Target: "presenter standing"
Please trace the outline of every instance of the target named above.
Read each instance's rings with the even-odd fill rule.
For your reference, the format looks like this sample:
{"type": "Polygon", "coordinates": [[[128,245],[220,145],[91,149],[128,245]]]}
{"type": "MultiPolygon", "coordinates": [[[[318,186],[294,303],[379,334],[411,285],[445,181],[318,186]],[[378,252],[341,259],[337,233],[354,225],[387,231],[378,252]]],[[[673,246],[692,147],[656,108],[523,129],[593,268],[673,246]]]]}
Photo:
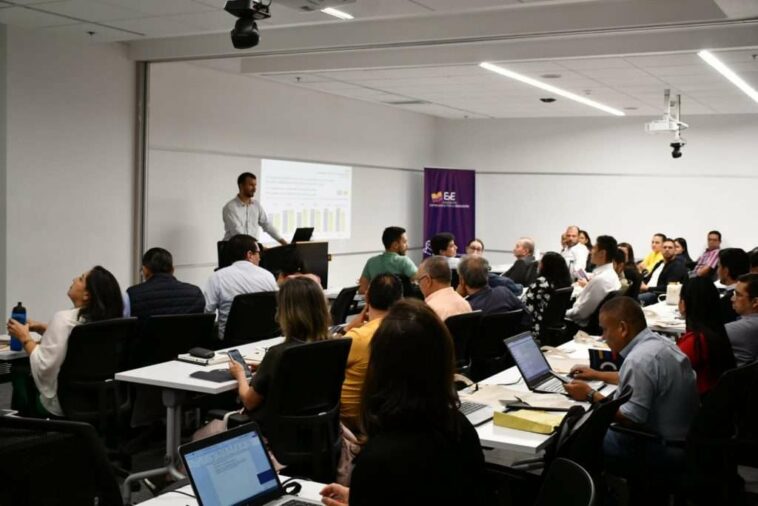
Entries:
{"type": "Polygon", "coordinates": [[[253,173],[245,172],[238,177],[237,181],[239,193],[223,207],[222,215],[225,229],[224,241],[238,234],[245,234],[260,239],[260,227],[282,245],[288,244],[268,220],[268,217],[258,201],[253,199],[257,186],[257,178],[253,173]]]}

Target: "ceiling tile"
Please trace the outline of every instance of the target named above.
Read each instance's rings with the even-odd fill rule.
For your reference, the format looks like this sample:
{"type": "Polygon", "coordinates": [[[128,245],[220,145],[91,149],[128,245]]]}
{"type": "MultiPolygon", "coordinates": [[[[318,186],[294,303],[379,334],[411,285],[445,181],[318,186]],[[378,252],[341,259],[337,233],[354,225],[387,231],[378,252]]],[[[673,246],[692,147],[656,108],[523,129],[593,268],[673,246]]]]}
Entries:
{"type": "Polygon", "coordinates": [[[42,7],[47,11],[86,21],[103,22],[111,20],[140,18],[143,15],[138,11],[118,6],[91,0],[67,0],[69,1],[51,4],[46,4],[42,7]]]}
{"type": "MultiPolygon", "coordinates": [[[[35,28],[60,25],[71,24],[72,20],[51,14],[21,7],[8,7],[10,8],[0,9],[0,23],[4,24],[29,28],[35,28]]],[[[64,1],[53,3],[56,4],[62,4],[66,2],[64,1]]],[[[52,3],[46,5],[54,5],[52,3]]]]}

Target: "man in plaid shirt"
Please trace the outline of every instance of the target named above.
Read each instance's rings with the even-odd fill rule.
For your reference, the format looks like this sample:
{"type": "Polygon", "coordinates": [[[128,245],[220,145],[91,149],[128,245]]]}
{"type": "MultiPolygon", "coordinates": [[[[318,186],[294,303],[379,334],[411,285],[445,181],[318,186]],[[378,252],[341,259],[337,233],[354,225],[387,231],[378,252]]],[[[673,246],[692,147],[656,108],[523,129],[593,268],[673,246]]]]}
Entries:
{"type": "Polygon", "coordinates": [[[710,278],[714,276],[718,264],[721,241],[721,232],[714,230],[708,233],[707,240],[707,248],[698,260],[693,270],[694,274],[701,277],[710,278]]]}

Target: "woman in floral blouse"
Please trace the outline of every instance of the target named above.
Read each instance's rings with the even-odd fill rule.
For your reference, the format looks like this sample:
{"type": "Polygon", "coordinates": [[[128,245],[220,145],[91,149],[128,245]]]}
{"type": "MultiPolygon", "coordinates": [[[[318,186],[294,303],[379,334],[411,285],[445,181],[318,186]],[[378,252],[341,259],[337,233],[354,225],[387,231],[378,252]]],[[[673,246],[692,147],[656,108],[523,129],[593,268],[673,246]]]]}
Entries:
{"type": "Polygon", "coordinates": [[[554,290],[572,285],[571,280],[565,259],[560,254],[553,252],[549,252],[544,255],[540,261],[537,279],[528,288],[525,300],[525,305],[532,317],[532,332],[535,337],[539,339],[543,315],[554,290]]]}

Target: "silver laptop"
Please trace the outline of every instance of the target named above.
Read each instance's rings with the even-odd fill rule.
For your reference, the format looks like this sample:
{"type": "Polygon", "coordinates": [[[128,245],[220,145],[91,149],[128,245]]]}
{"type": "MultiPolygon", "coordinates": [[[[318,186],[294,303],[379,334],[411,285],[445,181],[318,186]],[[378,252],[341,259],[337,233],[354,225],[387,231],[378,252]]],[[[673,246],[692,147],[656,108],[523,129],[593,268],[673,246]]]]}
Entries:
{"type": "Polygon", "coordinates": [[[199,506],[274,506],[292,506],[322,504],[319,502],[286,496],[278,476],[272,465],[255,423],[250,423],[207,438],[180,446],[179,450],[199,506]]]}
{"type": "MultiPolygon", "coordinates": [[[[529,331],[512,337],[505,340],[505,344],[516,364],[529,389],[536,392],[545,393],[554,393],[567,394],[562,385],[571,381],[571,380],[552,371],[537,343],[529,331]]],[[[593,389],[598,390],[604,387],[605,383],[598,381],[587,382],[593,389]]]]}
{"type": "Polygon", "coordinates": [[[459,410],[469,421],[475,427],[489,421],[493,418],[494,408],[488,404],[484,404],[471,401],[462,401],[459,410]]]}

